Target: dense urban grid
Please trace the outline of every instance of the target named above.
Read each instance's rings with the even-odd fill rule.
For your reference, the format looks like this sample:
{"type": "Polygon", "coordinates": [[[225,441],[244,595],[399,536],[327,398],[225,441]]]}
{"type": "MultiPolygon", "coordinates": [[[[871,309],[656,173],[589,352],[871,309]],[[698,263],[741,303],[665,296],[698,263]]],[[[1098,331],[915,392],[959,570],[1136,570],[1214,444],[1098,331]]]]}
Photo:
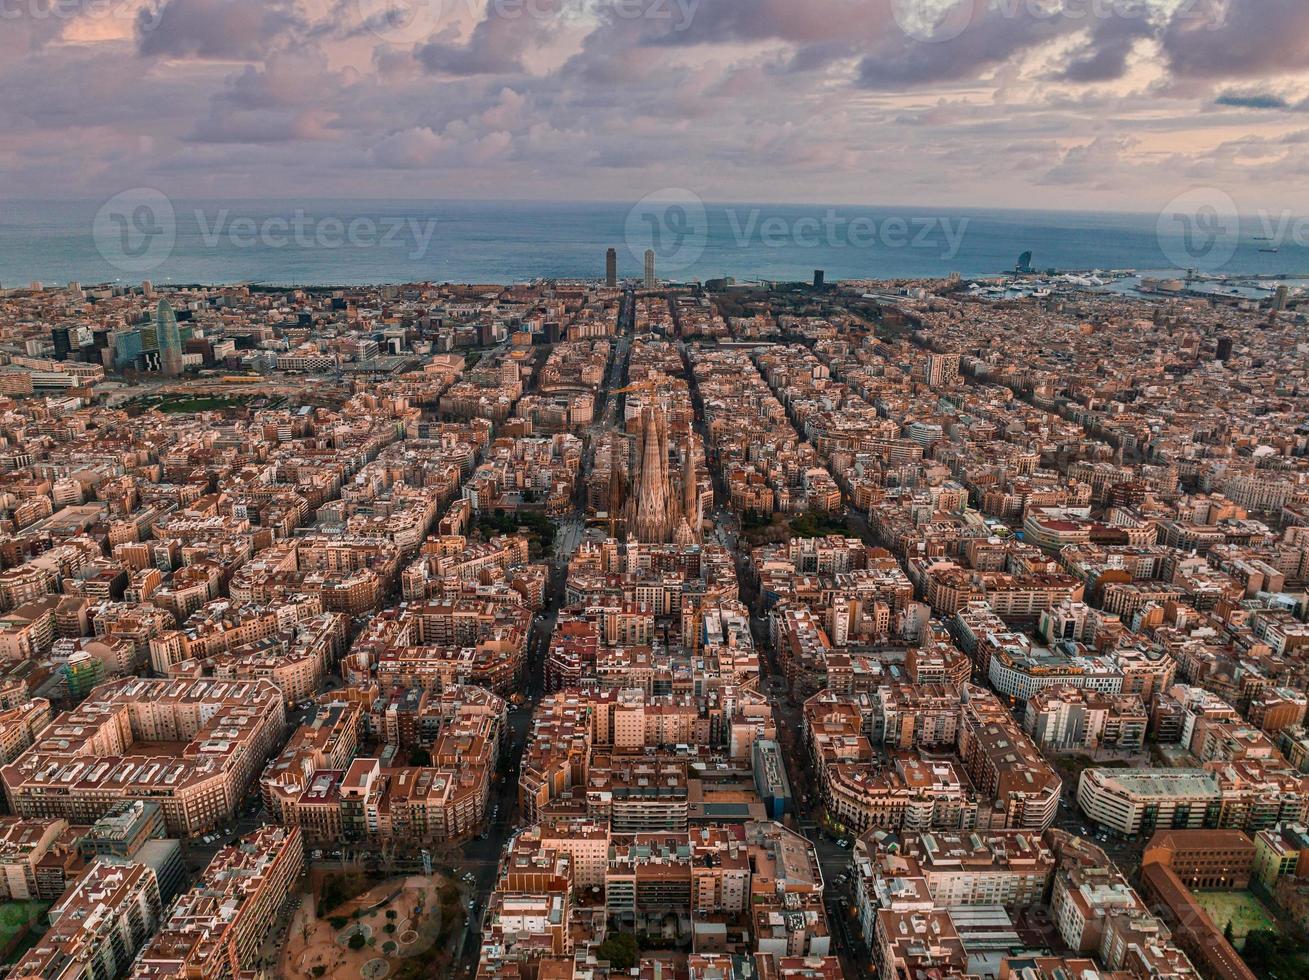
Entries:
{"type": "Polygon", "coordinates": [[[1177,282],[1134,291],[1070,280],[1023,294],[958,281],[677,286],[617,280],[611,253],[607,279],[504,286],[422,284],[366,288],[42,286],[0,292],[0,842],[0,938],[10,978],[189,980],[286,977],[721,980],[877,977],[881,980],[1281,980],[1309,974],[1297,931],[1309,927],[1309,332],[1293,298],[1205,295],[1177,282]]]}

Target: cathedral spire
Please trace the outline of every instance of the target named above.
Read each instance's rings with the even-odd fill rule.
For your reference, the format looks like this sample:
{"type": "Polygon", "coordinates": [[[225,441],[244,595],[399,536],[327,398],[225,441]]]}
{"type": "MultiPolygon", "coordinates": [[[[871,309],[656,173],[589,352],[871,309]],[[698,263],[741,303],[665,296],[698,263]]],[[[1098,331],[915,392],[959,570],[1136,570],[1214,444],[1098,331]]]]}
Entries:
{"type": "Polygon", "coordinates": [[[635,534],[641,542],[660,543],[667,542],[673,528],[670,511],[670,499],[668,491],[667,436],[661,411],[654,409],[646,409],[643,418],[639,475],[634,491],[635,501],[635,534]]]}
{"type": "Polygon", "coordinates": [[[690,422],[688,421],[684,438],[683,453],[685,462],[682,480],[682,516],[689,526],[694,537],[698,539],[700,534],[702,518],[700,512],[699,489],[694,450],[694,438],[690,422]]]}
{"type": "Polygon", "coordinates": [[[611,434],[610,451],[610,469],[607,506],[609,521],[609,535],[612,539],[617,537],[617,526],[624,503],[624,477],[619,455],[620,437],[616,432],[611,434]]]}

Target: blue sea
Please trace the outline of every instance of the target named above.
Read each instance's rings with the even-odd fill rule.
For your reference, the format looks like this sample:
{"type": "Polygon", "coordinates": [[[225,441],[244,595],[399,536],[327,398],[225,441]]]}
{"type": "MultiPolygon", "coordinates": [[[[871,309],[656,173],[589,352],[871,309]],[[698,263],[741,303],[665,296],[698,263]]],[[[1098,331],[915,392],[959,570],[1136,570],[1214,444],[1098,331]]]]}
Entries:
{"type": "Polygon", "coordinates": [[[967,209],[702,203],[669,197],[639,204],[319,200],[224,201],[169,199],[152,192],[103,201],[0,202],[0,286],[63,282],[250,283],[326,285],[420,281],[507,283],[543,278],[598,278],[604,274],[606,248],[616,247],[620,277],[640,277],[646,248],[654,249],[657,275],[668,279],[807,280],[821,268],[829,280],[942,276],[956,271],[966,277],[995,275],[1013,268],[1021,252],[1032,251],[1034,268],[1067,271],[1130,269],[1159,276],[1188,268],[1234,276],[1271,275],[1299,278],[1309,275],[1309,223],[1250,215],[1220,228],[1215,249],[1212,214],[1180,215],[967,209]]]}

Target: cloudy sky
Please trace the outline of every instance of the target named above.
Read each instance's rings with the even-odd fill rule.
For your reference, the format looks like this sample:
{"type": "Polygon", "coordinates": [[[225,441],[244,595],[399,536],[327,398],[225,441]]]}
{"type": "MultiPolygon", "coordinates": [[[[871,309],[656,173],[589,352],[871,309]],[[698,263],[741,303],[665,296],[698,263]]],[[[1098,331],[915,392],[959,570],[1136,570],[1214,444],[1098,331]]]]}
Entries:
{"type": "Polygon", "coordinates": [[[181,197],[501,198],[633,201],[661,188],[684,186],[708,200],[1037,207],[1150,211],[1189,187],[1221,187],[1244,209],[1309,208],[1309,0],[451,0],[0,0],[0,198],[98,198],[145,185],[181,197]]]}

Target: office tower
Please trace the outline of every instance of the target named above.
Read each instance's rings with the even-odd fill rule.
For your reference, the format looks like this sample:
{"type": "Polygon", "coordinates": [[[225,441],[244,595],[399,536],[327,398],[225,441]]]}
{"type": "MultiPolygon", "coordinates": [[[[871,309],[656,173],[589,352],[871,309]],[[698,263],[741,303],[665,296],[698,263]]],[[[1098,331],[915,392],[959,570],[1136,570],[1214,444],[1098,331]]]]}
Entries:
{"type": "Polygon", "coordinates": [[[655,258],[655,253],[651,248],[645,252],[644,261],[645,265],[644,284],[646,289],[654,289],[656,285],[655,258]]]}
{"type": "Polygon", "coordinates": [[[88,362],[99,364],[109,371],[113,369],[113,363],[114,353],[110,346],[112,336],[110,330],[95,330],[92,335],[92,345],[85,358],[88,362]]]}
{"type": "Polygon", "coordinates": [[[54,327],[51,332],[54,348],[54,360],[59,361],[65,361],[69,359],[71,348],[70,331],[68,327],[54,327]]]}
{"type": "Polygon", "coordinates": [[[1226,362],[1231,358],[1233,347],[1233,341],[1231,337],[1227,336],[1220,336],[1217,341],[1216,358],[1221,362],[1226,362]]]}
{"type": "Polygon", "coordinates": [[[606,285],[611,288],[617,286],[617,250],[611,247],[607,250],[606,257],[606,285]]]}
{"type": "Polygon", "coordinates": [[[114,333],[114,368],[119,371],[138,368],[145,347],[141,330],[125,330],[114,333]]]}
{"type": "Polygon", "coordinates": [[[1289,297],[1289,287],[1285,285],[1279,285],[1276,291],[1273,307],[1274,311],[1279,312],[1286,310],[1289,297]]]}
{"type": "Polygon", "coordinates": [[[156,338],[158,343],[160,372],[167,377],[180,376],[183,368],[181,339],[176,317],[167,300],[161,300],[158,305],[155,318],[156,338]]]}
{"type": "Polygon", "coordinates": [[[816,289],[820,289],[824,287],[825,283],[825,271],[820,269],[814,271],[813,286],[816,289]]]}

